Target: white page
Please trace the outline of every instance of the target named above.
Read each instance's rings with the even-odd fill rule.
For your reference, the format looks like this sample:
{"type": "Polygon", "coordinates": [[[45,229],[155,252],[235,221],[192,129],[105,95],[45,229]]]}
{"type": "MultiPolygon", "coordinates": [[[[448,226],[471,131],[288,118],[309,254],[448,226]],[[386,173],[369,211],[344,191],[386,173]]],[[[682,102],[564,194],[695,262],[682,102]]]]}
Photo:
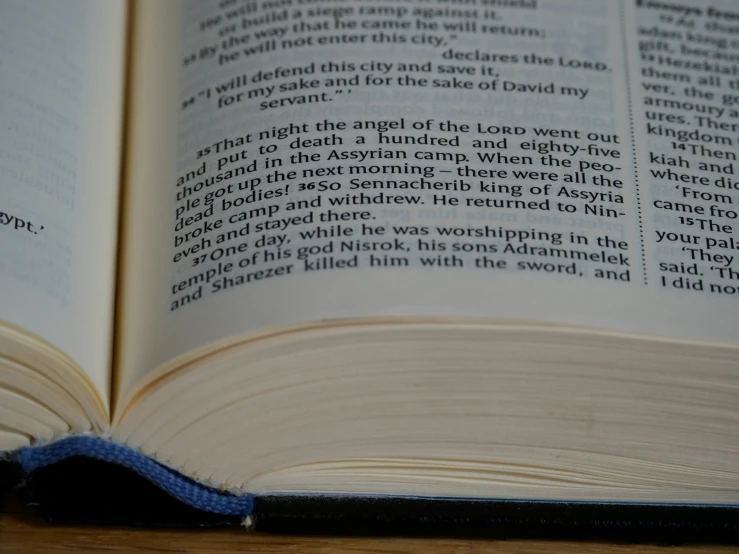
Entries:
{"type": "MultiPolygon", "coordinates": [[[[137,79],[139,133],[133,137],[132,203],[128,255],[122,391],[151,369],[184,352],[228,336],[279,325],[334,318],[408,316],[511,318],[588,326],[678,338],[736,342],[737,322],[731,294],[692,290],[689,269],[706,275],[703,286],[708,289],[709,262],[687,267],[684,251],[663,248],[664,234],[682,230],[654,202],[674,198],[674,185],[651,177],[649,152],[664,152],[671,142],[647,133],[645,90],[664,99],[685,97],[684,87],[659,89],[673,77],[644,74],[650,34],[674,33],[668,50],[691,41],[686,28],[703,29],[718,17],[730,37],[732,15],[679,12],[703,3],[691,0],[680,5],[582,0],[525,2],[503,8],[481,1],[458,6],[443,2],[342,2],[326,7],[296,0],[270,10],[259,9],[256,2],[171,2],[145,6],[139,53],[158,51],[140,64],[137,79]],[[395,123],[385,130],[354,127],[383,121],[395,123]],[[657,90],[641,84],[656,81],[657,90]]],[[[698,68],[687,78],[695,84],[710,71],[698,68]]],[[[732,90],[727,78],[718,88],[728,95],[732,90]]],[[[732,214],[725,215],[714,224],[730,225],[732,214]]],[[[729,257],[730,246],[711,253],[729,257]]]]}
{"type": "Polygon", "coordinates": [[[5,0],[0,7],[0,129],[0,209],[2,220],[0,228],[0,319],[34,333],[61,349],[83,368],[107,404],[109,386],[116,247],[118,189],[124,65],[125,2],[116,0],[70,0],[66,2],[34,0],[5,0]]]}

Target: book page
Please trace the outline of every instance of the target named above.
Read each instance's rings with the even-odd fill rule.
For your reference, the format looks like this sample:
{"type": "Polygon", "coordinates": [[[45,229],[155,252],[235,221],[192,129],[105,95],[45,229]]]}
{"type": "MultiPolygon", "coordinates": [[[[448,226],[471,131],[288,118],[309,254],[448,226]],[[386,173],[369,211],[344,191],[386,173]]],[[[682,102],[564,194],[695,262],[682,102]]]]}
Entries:
{"type": "Polygon", "coordinates": [[[135,136],[125,295],[127,310],[121,385],[124,391],[151,369],[184,352],[234,334],[298,322],[353,317],[424,316],[515,318],[709,341],[737,341],[737,188],[739,10],[733,2],[621,0],[338,1],[185,0],[142,5],[137,76],[138,132],[135,136]]]}
{"type": "Polygon", "coordinates": [[[117,223],[117,211],[123,84],[126,9],[124,1],[75,0],[71,1],[5,0],[0,7],[0,225],[0,319],[39,336],[68,354],[87,374],[107,403],[109,388],[117,223]]]}

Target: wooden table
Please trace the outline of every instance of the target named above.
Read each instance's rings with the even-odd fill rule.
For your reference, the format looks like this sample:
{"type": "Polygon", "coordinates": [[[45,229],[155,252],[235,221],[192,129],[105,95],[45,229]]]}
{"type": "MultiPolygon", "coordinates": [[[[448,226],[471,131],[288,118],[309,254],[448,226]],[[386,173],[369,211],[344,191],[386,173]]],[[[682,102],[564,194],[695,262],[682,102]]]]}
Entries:
{"type": "Polygon", "coordinates": [[[427,554],[441,553],[458,554],[552,554],[556,553],[617,554],[641,553],[656,554],[718,553],[739,552],[735,547],[689,545],[680,547],[590,542],[502,541],[455,538],[361,538],[307,537],[252,534],[237,530],[143,530],[108,527],[49,526],[36,514],[21,507],[12,494],[6,501],[5,509],[0,515],[0,552],[45,553],[78,551],[85,552],[198,552],[249,552],[322,554],[359,552],[397,554],[416,552],[427,554]]]}

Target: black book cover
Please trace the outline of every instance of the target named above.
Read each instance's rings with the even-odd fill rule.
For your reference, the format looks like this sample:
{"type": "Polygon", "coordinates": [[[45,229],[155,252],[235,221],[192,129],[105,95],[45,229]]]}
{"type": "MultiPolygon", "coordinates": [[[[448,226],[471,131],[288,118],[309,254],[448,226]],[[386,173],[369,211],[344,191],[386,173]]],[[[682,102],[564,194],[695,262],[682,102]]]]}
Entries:
{"type": "Polygon", "coordinates": [[[473,536],[504,538],[644,541],[674,544],[688,542],[739,543],[739,509],[733,507],[656,505],[433,499],[424,498],[280,495],[258,497],[252,514],[245,522],[238,516],[225,516],[196,509],[174,499],[143,477],[118,465],[82,457],[74,457],[37,470],[25,478],[21,496],[23,503],[36,507],[48,522],[55,524],[109,524],[152,527],[245,527],[251,530],[271,533],[349,535],[473,536]]]}
{"type": "Polygon", "coordinates": [[[22,476],[22,471],[20,465],[8,461],[0,460],[0,509],[3,505],[2,500],[5,494],[15,487],[21,482],[22,476]]]}

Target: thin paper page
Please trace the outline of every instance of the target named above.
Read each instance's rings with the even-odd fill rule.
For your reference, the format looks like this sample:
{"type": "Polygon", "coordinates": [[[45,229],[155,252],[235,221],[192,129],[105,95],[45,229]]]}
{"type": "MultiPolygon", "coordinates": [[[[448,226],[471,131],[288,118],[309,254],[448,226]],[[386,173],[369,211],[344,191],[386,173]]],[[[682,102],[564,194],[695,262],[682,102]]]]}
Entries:
{"type": "Polygon", "coordinates": [[[107,403],[109,384],[113,302],[115,273],[118,186],[123,86],[125,3],[121,1],[78,0],[61,2],[49,1],[8,0],[0,6],[0,150],[0,314],[1,319],[42,337],[69,355],[87,374],[107,403]]]}
{"type": "Polygon", "coordinates": [[[142,108],[132,186],[136,190],[131,219],[126,298],[129,309],[124,338],[123,390],[131,386],[149,370],[181,353],[231,335],[295,322],[367,316],[435,316],[527,319],[702,340],[736,341],[735,222],[735,63],[727,57],[737,14],[727,1],[707,10],[701,2],[526,1],[513,3],[467,2],[337,2],[329,6],[296,0],[268,6],[248,1],[173,2],[147,6],[146,18],[168,29],[143,41],[161,54],[136,76],[142,108]]]}

